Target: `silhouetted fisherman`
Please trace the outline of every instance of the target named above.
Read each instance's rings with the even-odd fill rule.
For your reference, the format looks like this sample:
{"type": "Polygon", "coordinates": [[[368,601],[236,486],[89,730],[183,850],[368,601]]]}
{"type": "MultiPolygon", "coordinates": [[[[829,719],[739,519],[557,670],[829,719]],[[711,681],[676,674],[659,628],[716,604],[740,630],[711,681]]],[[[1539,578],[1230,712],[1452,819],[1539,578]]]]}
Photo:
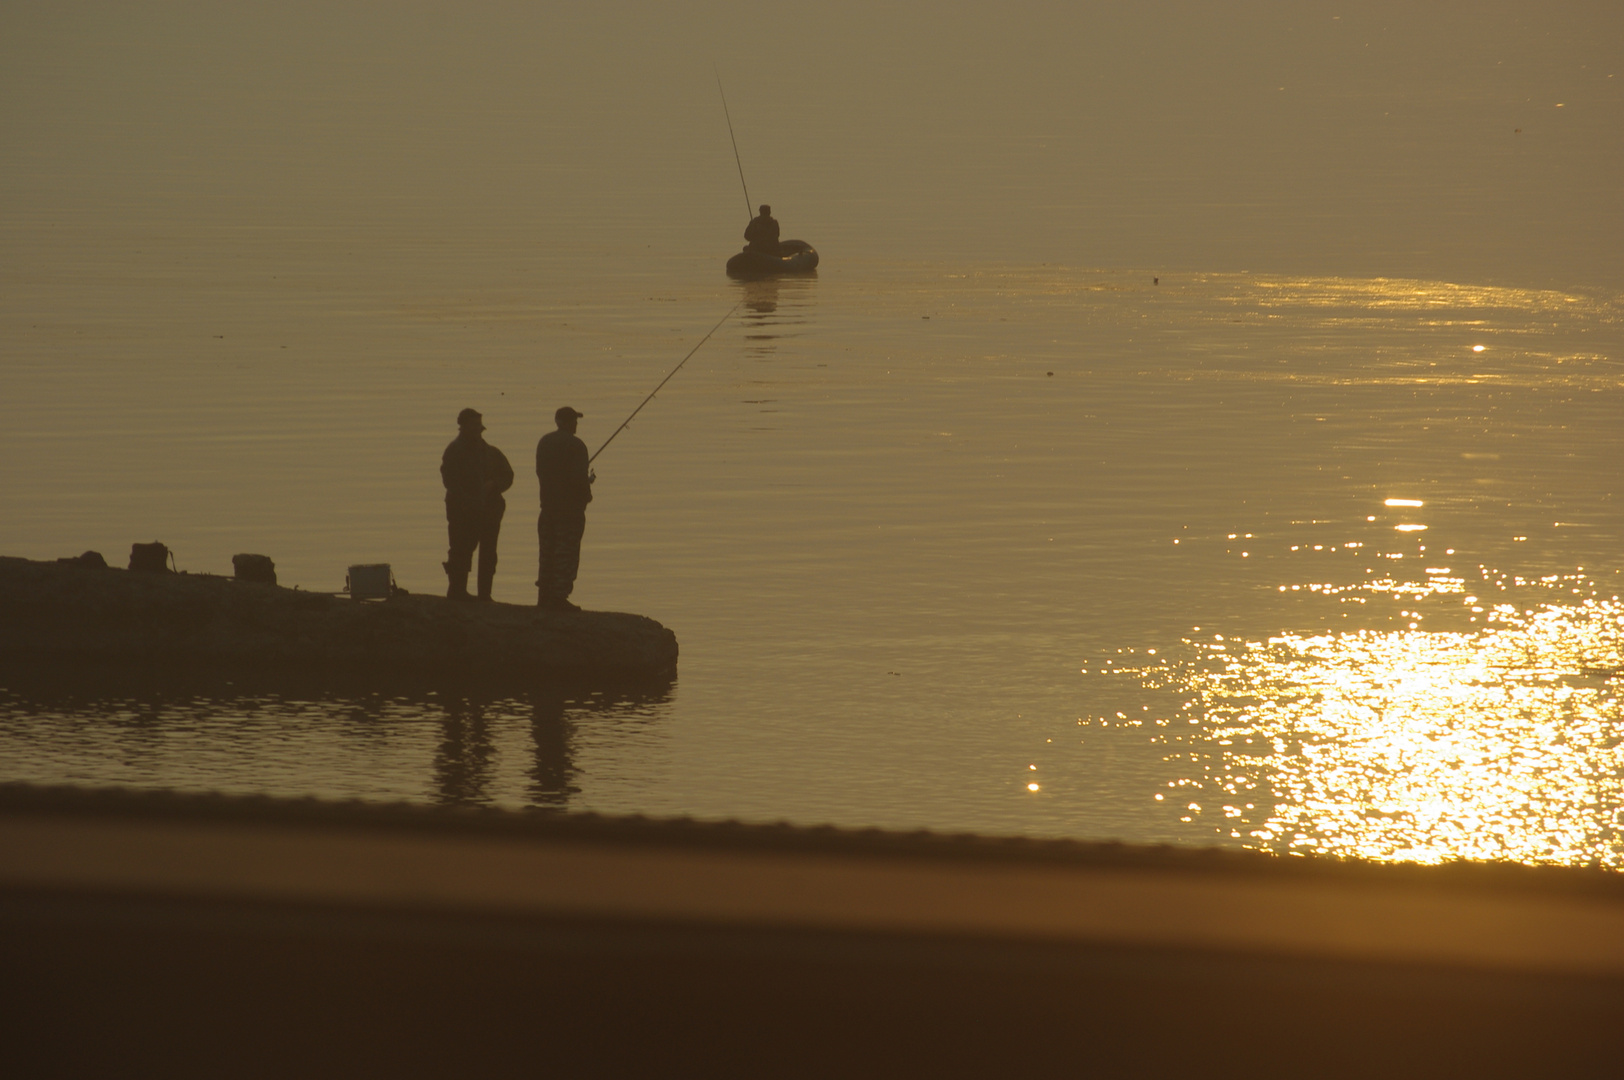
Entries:
{"type": "Polygon", "coordinates": [[[763,203],[759,209],[759,215],[751,220],[744,233],[744,237],[747,242],[745,250],[773,257],[779,257],[780,224],[771,216],[771,206],[763,203]]]}
{"type": "Polygon", "coordinates": [[[584,533],[586,505],[592,501],[592,476],[588,470],[589,455],[586,446],[576,435],[578,419],[585,415],[565,405],[555,412],[556,430],[541,437],[536,450],[536,470],[540,486],[541,510],[537,524],[540,549],[538,584],[538,607],[576,611],[580,608],[569,600],[578,570],[581,540],[584,533]]]}
{"type": "Polygon", "coordinates": [[[497,542],[506,503],[502,493],[511,487],[515,474],[503,453],[483,440],[482,414],[467,407],[458,414],[459,435],[447,447],[442,458],[441,473],[444,486],[449,539],[448,559],[443,565],[449,579],[447,597],[460,600],[471,599],[466,587],[476,547],[478,551],[478,599],[489,602],[497,561],[497,542]]]}

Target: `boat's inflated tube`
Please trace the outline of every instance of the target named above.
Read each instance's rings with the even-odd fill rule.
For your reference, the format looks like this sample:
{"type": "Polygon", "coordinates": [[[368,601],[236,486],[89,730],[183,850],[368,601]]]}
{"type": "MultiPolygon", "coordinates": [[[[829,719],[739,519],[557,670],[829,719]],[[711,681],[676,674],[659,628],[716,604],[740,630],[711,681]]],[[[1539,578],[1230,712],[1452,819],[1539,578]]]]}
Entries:
{"type": "Polygon", "coordinates": [[[800,240],[784,240],[779,243],[780,254],[776,257],[747,249],[731,257],[726,264],[726,272],[730,277],[745,278],[815,272],[819,262],[818,252],[809,244],[800,240]]]}

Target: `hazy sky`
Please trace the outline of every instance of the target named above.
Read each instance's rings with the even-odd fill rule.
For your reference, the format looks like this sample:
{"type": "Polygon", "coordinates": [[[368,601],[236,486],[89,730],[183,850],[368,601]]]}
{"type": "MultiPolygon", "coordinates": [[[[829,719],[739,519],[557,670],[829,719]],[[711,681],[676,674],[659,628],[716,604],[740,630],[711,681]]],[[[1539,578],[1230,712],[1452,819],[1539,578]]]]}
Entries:
{"type": "Polygon", "coordinates": [[[724,77],[753,198],[776,203],[789,234],[845,251],[1108,266],[1394,275],[1617,288],[1623,266],[1624,9],[1614,4],[1337,4],[787,3],[157,4],[12,2],[0,10],[0,221],[172,220],[457,230],[469,222],[508,223],[554,245],[629,229],[681,250],[739,230],[744,210],[712,68],[724,77]]]}

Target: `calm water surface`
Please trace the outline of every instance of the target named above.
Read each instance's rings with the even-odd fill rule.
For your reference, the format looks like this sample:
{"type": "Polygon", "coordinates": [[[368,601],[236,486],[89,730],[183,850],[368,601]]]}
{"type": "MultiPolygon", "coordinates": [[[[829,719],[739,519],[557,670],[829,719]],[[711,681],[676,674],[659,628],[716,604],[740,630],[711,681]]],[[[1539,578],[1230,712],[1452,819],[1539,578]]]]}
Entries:
{"type": "MultiPolygon", "coordinates": [[[[912,248],[873,240],[904,226],[838,176],[838,161],[891,161],[871,116],[858,121],[847,158],[819,132],[837,127],[836,102],[784,106],[820,148],[810,179],[784,170],[771,195],[788,234],[820,247],[825,268],[812,280],[729,283],[719,272],[743,213],[708,70],[681,84],[669,184],[634,167],[661,124],[649,109],[618,147],[555,124],[544,161],[514,150],[549,199],[474,169],[461,199],[444,166],[503,159],[491,130],[508,112],[471,115],[468,124],[382,121],[366,102],[306,132],[342,164],[335,195],[290,165],[291,191],[273,189],[254,165],[254,127],[166,175],[111,133],[106,154],[146,162],[126,185],[97,185],[60,163],[113,97],[65,117],[15,107],[7,122],[33,140],[3,220],[4,553],[43,558],[97,549],[118,560],[132,541],[164,540],[191,572],[228,573],[233,552],[264,552],[287,584],[334,591],[352,562],[388,562],[412,592],[443,589],[439,455],[465,405],[476,406],[521,475],[510,497],[497,599],[533,599],[532,448],[558,404],[586,412],[581,434],[594,448],[723,313],[737,312],[598,462],[577,600],[591,608],[640,611],[674,628],[683,648],[678,680],[667,688],[510,696],[451,689],[400,692],[22,677],[0,679],[0,778],[1213,844],[1435,860],[1454,856],[1624,863],[1624,310],[1605,243],[1565,274],[1559,257],[1520,259],[1525,221],[1477,275],[1447,252],[1478,251],[1471,222],[1417,249],[1393,241],[1411,227],[1328,199],[1317,258],[1236,198],[1180,256],[1156,233],[1139,261],[1123,254],[1134,221],[1156,221],[1148,195],[1090,234],[1089,200],[1053,202],[1045,179],[1093,157],[1085,139],[1037,147],[997,117],[959,113],[963,138],[1016,156],[996,178],[984,159],[916,188],[944,230],[912,248]],[[1045,206],[1071,238],[1100,240],[1094,255],[1049,250],[1000,211],[1004,198],[1045,206]],[[438,131],[420,184],[396,170],[399,141],[438,131]],[[355,174],[376,179],[391,197],[345,200],[355,174]],[[628,197],[624,210],[592,205],[597,193],[628,197]],[[579,163],[611,157],[613,181],[579,163]]],[[[1431,175],[1387,177],[1383,199],[1435,198],[1431,175]]],[[[1390,154],[1392,134],[1365,133],[1366,149],[1390,154]]]]}

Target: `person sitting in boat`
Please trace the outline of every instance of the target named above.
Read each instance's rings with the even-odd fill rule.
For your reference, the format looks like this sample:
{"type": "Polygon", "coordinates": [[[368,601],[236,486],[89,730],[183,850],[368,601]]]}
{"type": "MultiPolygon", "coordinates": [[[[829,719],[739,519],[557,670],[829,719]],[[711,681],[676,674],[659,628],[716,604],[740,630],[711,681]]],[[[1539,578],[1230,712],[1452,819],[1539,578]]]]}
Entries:
{"type": "Polygon", "coordinates": [[[762,204],[759,209],[759,215],[751,220],[744,233],[744,237],[747,242],[745,250],[776,258],[780,255],[779,245],[780,229],[779,223],[772,217],[770,205],[762,204]]]}

